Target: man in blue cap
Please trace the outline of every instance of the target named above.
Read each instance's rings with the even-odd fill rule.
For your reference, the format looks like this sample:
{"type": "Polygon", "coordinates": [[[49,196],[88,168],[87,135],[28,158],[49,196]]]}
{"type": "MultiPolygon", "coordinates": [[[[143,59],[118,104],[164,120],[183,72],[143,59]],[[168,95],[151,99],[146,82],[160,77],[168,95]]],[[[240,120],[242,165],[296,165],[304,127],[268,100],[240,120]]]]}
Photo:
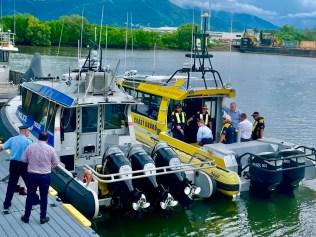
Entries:
{"type": "Polygon", "coordinates": [[[9,179],[7,189],[5,200],[3,204],[4,212],[8,212],[9,207],[11,206],[11,202],[15,191],[17,186],[18,181],[21,176],[26,185],[27,164],[21,161],[22,156],[27,147],[33,142],[28,138],[29,134],[29,129],[28,131],[29,126],[25,125],[21,125],[19,129],[20,134],[9,139],[0,147],[0,151],[10,149],[10,156],[9,179]]]}

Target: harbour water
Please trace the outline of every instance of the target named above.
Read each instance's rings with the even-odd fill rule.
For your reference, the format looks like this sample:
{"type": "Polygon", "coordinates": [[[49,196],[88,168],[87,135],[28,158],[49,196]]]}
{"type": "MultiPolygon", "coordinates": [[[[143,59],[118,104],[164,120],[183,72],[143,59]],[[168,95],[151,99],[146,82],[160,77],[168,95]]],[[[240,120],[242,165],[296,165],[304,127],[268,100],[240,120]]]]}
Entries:
{"type": "MultiPolygon", "coordinates": [[[[184,210],[179,209],[167,215],[162,215],[157,213],[147,214],[143,217],[128,217],[114,214],[95,223],[95,229],[102,236],[108,237],[125,236],[264,236],[316,236],[316,180],[307,183],[291,194],[276,193],[269,197],[256,197],[251,194],[245,194],[233,201],[221,196],[216,196],[206,201],[195,202],[191,208],[184,210]]],[[[265,137],[276,137],[300,144],[316,147],[316,59],[281,56],[246,54],[223,52],[215,52],[213,65],[221,74],[225,82],[233,85],[237,92],[236,102],[241,110],[249,114],[255,111],[261,112],[266,121],[265,137]]],[[[110,50],[105,53],[104,64],[108,64],[114,67],[119,63],[119,72],[131,69],[136,69],[140,72],[162,74],[170,74],[181,67],[185,60],[183,52],[173,51],[136,51],[127,53],[126,64],[123,50],[110,50]]],[[[43,71],[47,74],[57,76],[68,71],[69,67],[74,68],[77,63],[77,49],[62,49],[59,57],[55,57],[58,50],[45,48],[41,51],[51,56],[42,56],[43,71]]],[[[33,53],[40,49],[28,48],[21,48],[21,53],[11,55],[12,70],[26,71],[33,53]]]]}

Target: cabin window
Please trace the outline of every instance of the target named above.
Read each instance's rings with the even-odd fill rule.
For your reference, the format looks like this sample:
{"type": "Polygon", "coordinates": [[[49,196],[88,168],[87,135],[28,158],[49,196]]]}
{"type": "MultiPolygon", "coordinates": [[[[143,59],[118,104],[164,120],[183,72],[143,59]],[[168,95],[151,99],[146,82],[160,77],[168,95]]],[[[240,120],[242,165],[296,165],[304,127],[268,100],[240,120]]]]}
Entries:
{"type": "Polygon", "coordinates": [[[96,106],[93,106],[89,107],[82,107],[82,132],[84,133],[97,132],[98,124],[98,107],[96,106]]]}
{"type": "Polygon", "coordinates": [[[23,100],[22,109],[23,113],[28,115],[29,108],[32,96],[32,92],[22,87],[22,102],[23,100]]]}
{"type": "Polygon", "coordinates": [[[73,108],[69,109],[65,108],[63,108],[61,112],[61,128],[65,133],[74,132],[76,129],[76,110],[73,108]]]}
{"type": "Polygon", "coordinates": [[[38,99],[36,103],[33,115],[34,120],[39,123],[40,123],[42,127],[46,127],[47,119],[48,119],[49,107],[49,101],[46,99],[42,97],[38,96],[38,99]]]}
{"type": "Polygon", "coordinates": [[[126,105],[118,105],[110,104],[104,106],[104,129],[119,129],[123,127],[127,127],[127,116],[125,115],[125,111],[126,105]]]}
{"type": "Polygon", "coordinates": [[[57,106],[55,103],[51,102],[50,103],[48,108],[47,121],[46,128],[48,128],[48,130],[52,132],[54,131],[55,119],[56,114],[57,106]]]}
{"type": "Polygon", "coordinates": [[[39,96],[37,94],[33,93],[32,93],[30,105],[28,111],[28,115],[29,115],[33,118],[35,117],[33,116],[37,113],[38,113],[37,103],[38,101],[39,96]]]}
{"type": "Polygon", "coordinates": [[[146,93],[138,92],[137,95],[137,99],[138,99],[145,104],[136,105],[132,107],[132,111],[145,116],[154,120],[157,120],[160,106],[161,101],[161,97],[152,95],[146,93]]]}
{"type": "Polygon", "coordinates": [[[9,62],[9,52],[5,51],[0,51],[0,62],[9,62]]]}

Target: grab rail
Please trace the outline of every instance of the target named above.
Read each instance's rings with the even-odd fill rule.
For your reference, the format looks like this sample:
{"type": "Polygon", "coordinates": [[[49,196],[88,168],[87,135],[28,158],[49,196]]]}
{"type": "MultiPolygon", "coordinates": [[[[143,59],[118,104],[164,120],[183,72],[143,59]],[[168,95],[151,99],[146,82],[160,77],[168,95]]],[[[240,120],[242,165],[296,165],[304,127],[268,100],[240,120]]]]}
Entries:
{"type": "Polygon", "coordinates": [[[210,168],[215,166],[210,162],[200,162],[202,163],[188,164],[183,164],[179,165],[171,166],[158,167],[144,170],[138,170],[134,171],[126,172],[111,174],[101,174],[96,171],[91,167],[88,165],[84,165],[84,167],[93,173],[94,178],[96,178],[99,182],[104,183],[112,183],[129,180],[144,178],[148,177],[164,175],[182,172],[206,169],[210,168]],[[193,165],[197,165],[199,167],[193,167],[193,165]],[[121,176],[126,176],[127,175],[130,177],[123,177],[121,176]],[[146,173],[148,174],[143,174],[146,173]]]}
{"type": "MultiPolygon", "coordinates": [[[[277,170],[292,170],[305,167],[309,167],[316,166],[316,154],[316,149],[304,146],[298,146],[293,149],[298,150],[303,149],[303,154],[299,154],[287,156],[285,157],[283,156],[267,158],[247,152],[240,156],[239,156],[237,161],[239,165],[239,168],[238,173],[240,174],[247,168],[251,165],[253,164],[255,158],[257,158],[270,163],[274,163],[275,166],[277,166],[277,162],[283,161],[286,160],[291,160],[295,159],[296,162],[298,162],[298,159],[303,158],[313,161],[315,164],[311,165],[300,165],[296,167],[283,168],[283,167],[277,170]],[[240,167],[242,163],[241,160],[246,157],[249,156],[247,165],[244,167],[240,167]]],[[[260,167],[256,166],[256,168],[264,170],[268,172],[275,172],[274,170],[270,170],[266,169],[261,165],[260,167]]],[[[279,155],[279,151],[274,154],[279,155]]]]}

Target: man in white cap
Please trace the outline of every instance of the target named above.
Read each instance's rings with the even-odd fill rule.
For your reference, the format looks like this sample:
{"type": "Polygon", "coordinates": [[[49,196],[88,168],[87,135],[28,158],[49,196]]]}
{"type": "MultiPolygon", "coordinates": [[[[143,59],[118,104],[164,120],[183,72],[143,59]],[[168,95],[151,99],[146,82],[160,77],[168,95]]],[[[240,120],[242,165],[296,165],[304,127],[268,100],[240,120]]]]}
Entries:
{"type": "Polygon", "coordinates": [[[224,121],[224,124],[222,129],[220,138],[219,143],[230,144],[234,142],[235,136],[234,128],[232,126],[231,121],[231,117],[227,114],[226,113],[223,117],[224,121]]]}

